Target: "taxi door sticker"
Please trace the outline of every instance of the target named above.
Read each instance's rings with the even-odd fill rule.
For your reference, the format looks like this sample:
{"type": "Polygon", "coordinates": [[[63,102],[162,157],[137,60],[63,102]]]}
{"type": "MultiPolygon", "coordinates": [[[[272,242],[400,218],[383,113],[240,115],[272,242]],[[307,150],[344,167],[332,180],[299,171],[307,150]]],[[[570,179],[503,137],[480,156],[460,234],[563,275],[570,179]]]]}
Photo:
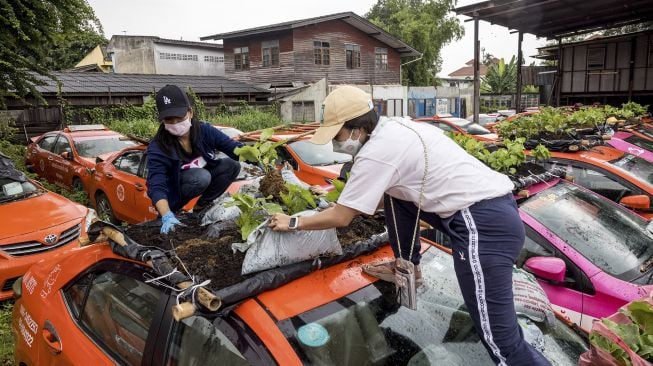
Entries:
{"type": "Polygon", "coordinates": [[[57,264],[51,271],[46,279],[44,284],[40,293],[41,297],[44,299],[52,292],[52,287],[56,281],[62,269],[60,264],[57,264]]]}
{"type": "Polygon", "coordinates": [[[28,346],[31,347],[35,337],[38,330],[38,326],[36,322],[32,317],[21,304],[19,310],[20,316],[18,320],[18,325],[20,333],[28,346]]]}
{"type": "Polygon", "coordinates": [[[44,160],[41,159],[39,163],[39,166],[42,172],[46,171],[45,170],[45,165],[44,160]]]}
{"type": "Polygon", "coordinates": [[[125,193],[124,188],[122,184],[119,184],[116,189],[116,194],[119,201],[123,202],[125,198],[125,193]]]}

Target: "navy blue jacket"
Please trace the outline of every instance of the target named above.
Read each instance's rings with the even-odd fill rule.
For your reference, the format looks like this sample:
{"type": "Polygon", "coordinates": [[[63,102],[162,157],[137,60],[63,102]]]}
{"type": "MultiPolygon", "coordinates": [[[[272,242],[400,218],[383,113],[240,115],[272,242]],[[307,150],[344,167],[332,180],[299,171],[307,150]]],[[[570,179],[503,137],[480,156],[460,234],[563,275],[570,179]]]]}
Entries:
{"type": "MultiPolygon", "coordinates": [[[[170,156],[164,152],[156,139],[149,144],[147,151],[147,193],[154,204],[162,199],[167,199],[170,209],[174,211],[179,209],[181,193],[180,194],[182,160],[178,157],[176,149],[172,149],[170,156]]],[[[207,123],[200,122],[200,136],[198,136],[198,145],[199,151],[206,161],[208,165],[214,164],[218,159],[218,153],[223,152],[233,159],[238,161],[238,157],[234,153],[234,149],[243,145],[239,142],[233,140],[213,126],[207,123]]]]}

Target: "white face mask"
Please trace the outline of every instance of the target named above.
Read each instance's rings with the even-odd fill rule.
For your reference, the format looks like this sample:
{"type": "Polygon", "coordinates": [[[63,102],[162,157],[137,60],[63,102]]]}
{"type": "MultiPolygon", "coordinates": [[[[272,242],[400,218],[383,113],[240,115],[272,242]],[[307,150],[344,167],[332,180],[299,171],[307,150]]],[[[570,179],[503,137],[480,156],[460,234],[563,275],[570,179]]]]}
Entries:
{"type": "Polygon", "coordinates": [[[358,139],[352,139],[353,131],[352,130],[347,140],[340,142],[341,141],[332,140],[333,147],[333,151],[336,152],[347,154],[354,156],[358,153],[362,146],[362,144],[360,141],[360,133],[358,139]]]}
{"type": "Polygon", "coordinates": [[[189,118],[183,121],[173,124],[168,124],[164,123],[164,128],[171,134],[175,136],[182,136],[186,134],[189,130],[191,126],[191,122],[189,118]]]}

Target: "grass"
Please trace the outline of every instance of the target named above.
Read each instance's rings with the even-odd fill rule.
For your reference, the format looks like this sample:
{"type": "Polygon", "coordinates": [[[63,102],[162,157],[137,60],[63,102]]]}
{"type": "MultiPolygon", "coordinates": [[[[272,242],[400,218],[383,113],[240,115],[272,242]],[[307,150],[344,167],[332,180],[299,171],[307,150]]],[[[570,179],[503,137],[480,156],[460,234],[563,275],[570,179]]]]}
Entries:
{"type": "Polygon", "coordinates": [[[13,365],[14,345],[14,341],[11,327],[13,303],[6,303],[0,306],[0,365],[13,365]]]}

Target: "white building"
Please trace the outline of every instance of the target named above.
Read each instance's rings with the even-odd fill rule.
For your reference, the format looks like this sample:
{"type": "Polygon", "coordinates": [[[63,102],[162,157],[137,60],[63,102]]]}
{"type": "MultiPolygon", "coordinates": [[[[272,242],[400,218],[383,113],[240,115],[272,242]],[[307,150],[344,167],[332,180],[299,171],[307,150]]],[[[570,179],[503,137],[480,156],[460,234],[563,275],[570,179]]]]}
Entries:
{"type": "Polygon", "coordinates": [[[127,36],[113,35],[107,47],[107,51],[113,61],[113,69],[115,73],[150,74],[198,75],[225,76],[223,44],[200,42],[166,39],[152,36],[127,36]]]}

